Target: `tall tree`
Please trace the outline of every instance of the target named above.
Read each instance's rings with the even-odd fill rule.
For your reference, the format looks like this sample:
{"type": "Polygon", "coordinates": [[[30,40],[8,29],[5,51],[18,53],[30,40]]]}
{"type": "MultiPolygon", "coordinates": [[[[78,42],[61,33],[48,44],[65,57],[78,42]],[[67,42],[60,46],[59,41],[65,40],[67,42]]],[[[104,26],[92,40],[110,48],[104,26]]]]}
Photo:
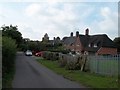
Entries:
{"type": "Polygon", "coordinates": [[[114,40],[114,42],[116,45],[118,49],[118,52],[120,52],[120,37],[116,37],[114,40]]]}
{"type": "Polygon", "coordinates": [[[2,31],[2,36],[5,36],[10,37],[15,40],[17,45],[19,46],[22,41],[22,34],[18,31],[18,27],[16,26],[11,26],[13,25],[7,26],[5,26],[5,25],[1,27],[2,31]]]}

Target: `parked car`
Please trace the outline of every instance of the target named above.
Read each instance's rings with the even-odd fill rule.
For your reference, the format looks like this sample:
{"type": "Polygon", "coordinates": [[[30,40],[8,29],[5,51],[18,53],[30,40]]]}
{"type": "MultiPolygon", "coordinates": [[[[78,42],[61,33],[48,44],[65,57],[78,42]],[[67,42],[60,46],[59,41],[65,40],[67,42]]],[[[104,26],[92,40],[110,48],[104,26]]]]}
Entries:
{"type": "Polygon", "coordinates": [[[39,51],[37,51],[33,50],[32,53],[34,55],[39,51]]]}
{"type": "Polygon", "coordinates": [[[25,53],[26,56],[32,56],[32,52],[29,50],[28,49],[25,53]]]}
{"type": "Polygon", "coordinates": [[[43,54],[43,52],[39,52],[35,53],[35,56],[42,56],[43,54]]]}

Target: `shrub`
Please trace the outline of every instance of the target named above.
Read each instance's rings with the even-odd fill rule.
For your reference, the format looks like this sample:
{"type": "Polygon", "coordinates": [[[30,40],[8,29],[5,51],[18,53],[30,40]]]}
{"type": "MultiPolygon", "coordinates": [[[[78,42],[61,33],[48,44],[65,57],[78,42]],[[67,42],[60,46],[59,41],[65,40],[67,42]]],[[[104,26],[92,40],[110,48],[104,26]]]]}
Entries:
{"type": "Polygon", "coordinates": [[[58,61],[60,66],[61,67],[62,67],[66,66],[67,62],[67,60],[60,60],[58,61]]]}
{"type": "Polygon", "coordinates": [[[48,55],[49,60],[53,60],[53,53],[51,52],[49,52],[48,55]]]}
{"type": "Polygon", "coordinates": [[[3,66],[2,64],[3,70],[3,72],[7,72],[5,73],[9,72],[12,67],[13,67],[14,63],[15,56],[16,52],[16,46],[18,45],[16,45],[14,40],[10,38],[6,37],[3,37],[2,40],[2,45],[3,43],[2,48],[2,62],[3,66]]]}
{"type": "Polygon", "coordinates": [[[68,70],[74,70],[75,68],[75,63],[74,62],[70,62],[66,64],[65,68],[68,70]]]}
{"type": "Polygon", "coordinates": [[[54,61],[59,59],[59,53],[55,52],[52,52],[52,57],[51,57],[53,61],[54,59],[54,61]]]}
{"type": "Polygon", "coordinates": [[[74,61],[71,61],[67,63],[65,67],[67,70],[80,70],[81,66],[80,64],[74,61]]]}
{"type": "Polygon", "coordinates": [[[43,54],[43,58],[45,58],[46,60],[47,56],[47,51],[44,51],[43,54]]]}
{"type": "Polygon", "coordinates": [[[60,66],[61,67],[62,67],[66,66],[67,62],[67,58],[66,60],[63,54],[62,57],[61,55],[58,62],[60,66]]]}
{"type": "Polygon", "coordinates": [[[5,78],[6,76],[7,75],[13,71],[14,67],[14,61],[16,54],[16,52],[17,48],[16,50],[17,45],[16,45],[14,40],[10,38],[6,37],[3,37],[2,40],[2,72],[3,84],[4,86],[4,81],[7,79],[5,78]]]}
{"type": "Polygon", "coordinates": [[[59,60],[59,53],[55,53],[55,58],[54,56],[55,60],[59,60]]]}
{"type": "Polygon", "coordinates": [[[59,54],[55,52],[44,51],[43,54],[43,58],[44,58],[48,60],[52,60],[52,61],[60,59],[59,58],[59,54]]]}
{"type": "Polygon", "coordinates": [[[62,50],[61,53],[66,54],[70,53],[69,52],[69,50],[62,50]]]}

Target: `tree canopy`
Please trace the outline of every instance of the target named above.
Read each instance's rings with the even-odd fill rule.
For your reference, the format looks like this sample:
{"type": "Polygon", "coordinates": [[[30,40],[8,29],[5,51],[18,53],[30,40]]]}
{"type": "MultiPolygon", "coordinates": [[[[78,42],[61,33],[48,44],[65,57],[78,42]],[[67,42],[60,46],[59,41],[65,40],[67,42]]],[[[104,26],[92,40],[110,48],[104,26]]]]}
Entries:
{"type": "Polygon", "coordinates": [[[22,34],[18,31],[18,27],[16,26],[11,26],[13,25],[7,26],[5,26],[5,25],[1,27],[2,32],[2,36],[6,36],[11,38],[15,40],[17,42],[15,43],[19,45],[22,41],[22,34]]]}
{"type": "Polygon", "coordinates": [[[118,49],[118,52],[120,52],[120,37],[116,37],[114,40],[114,42],[116,45],[118,49]]]}

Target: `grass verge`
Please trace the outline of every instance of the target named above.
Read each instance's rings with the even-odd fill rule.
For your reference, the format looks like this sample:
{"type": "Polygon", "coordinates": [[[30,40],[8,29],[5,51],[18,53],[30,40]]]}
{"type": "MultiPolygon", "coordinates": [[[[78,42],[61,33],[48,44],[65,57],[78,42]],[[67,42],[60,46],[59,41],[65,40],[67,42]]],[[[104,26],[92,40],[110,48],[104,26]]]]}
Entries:
{"type": "Polygon", "coordinates": [[[48,68],[52,70],[58,74],[63,75],[64,77],[73,81],[75,81],[86,86],[86,87],[97,88],[118,88],[118,83],[115,81],[119,78],[115,77],[103,76],[87,72],[82,72],[78,70],[67,70],[64,68],[59,67],[59,65],[57,61],[51,61],[43,59],[39,58],[41,59],[37,59],[37,61],[48,68]]]}

